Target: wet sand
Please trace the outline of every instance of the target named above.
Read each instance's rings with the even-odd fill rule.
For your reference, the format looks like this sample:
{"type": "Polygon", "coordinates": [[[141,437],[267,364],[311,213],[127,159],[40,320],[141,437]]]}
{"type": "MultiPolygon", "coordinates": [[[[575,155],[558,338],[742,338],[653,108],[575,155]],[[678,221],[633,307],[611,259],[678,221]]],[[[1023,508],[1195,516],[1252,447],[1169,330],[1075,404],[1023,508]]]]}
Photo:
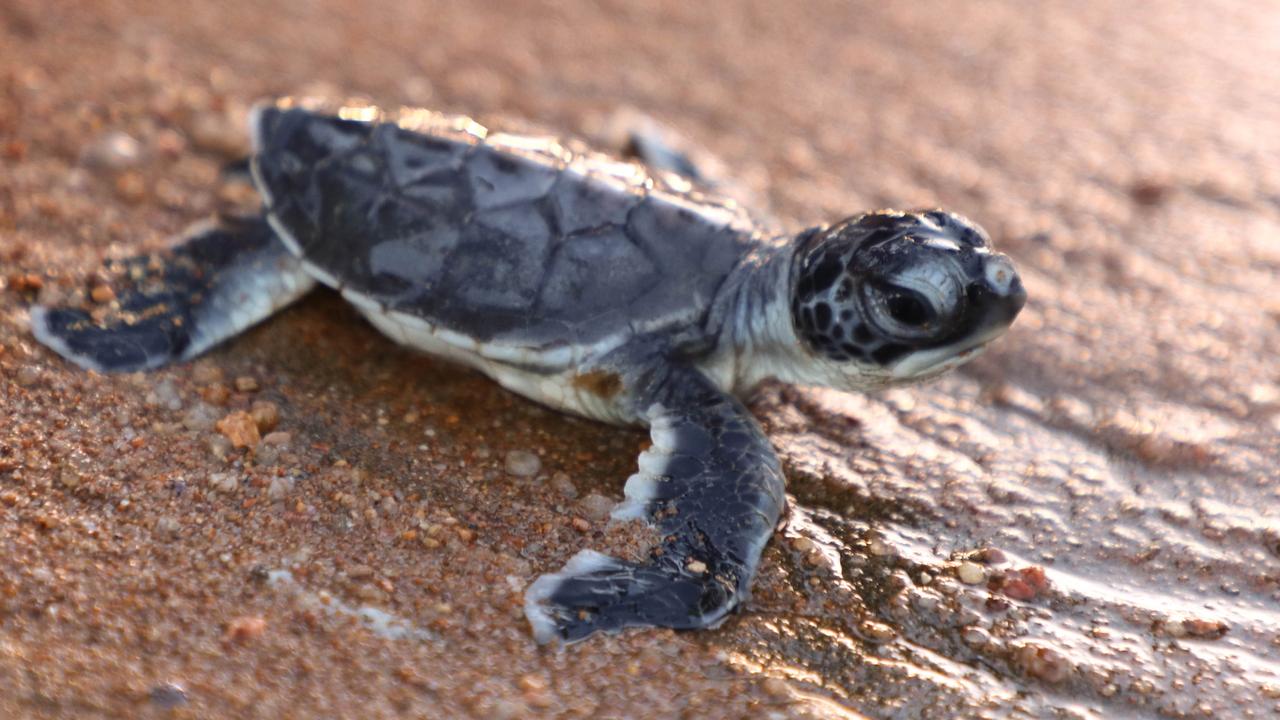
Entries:
{"type": "Polygon", "coordinates": [[[0,12],[0,717],[1064,717],[1269,717],[1280,711],[1280,97],[1280,8],[1237,3],[1117,3],[741,3],[305,2],[205,4],[8,0],[0,12]],[[790,229],[872,207],[941,205],[978,219],[1018,262],[1032,299],[1012,332],[970,367],[930,386],[869,397],[769,386],[752,403],[785,461],[794,510],[789,528],[768,547],[752,601],[719,630],[694,634],[639,631],[558,650],[534,646],[519,606],[524,585],[584,547],[638,553],[644,533],[606,525],[600,512],[619,497],[645,436],[562,416],[510,395],[473,373],[397,348],[331,295],[317,294],[198,362],[145,375],[101,376],[78,371],[34,343],[26,329],[29,304],[92,293],[100,260],[157,248],[182,227],[239,198],[216,182],[219,165],[244,150],[243,112],[254,99],[280,94],[363,95],[377,101],[520,119],[589,135],[618,107],[640,108],[710,150],[790,229]]]}

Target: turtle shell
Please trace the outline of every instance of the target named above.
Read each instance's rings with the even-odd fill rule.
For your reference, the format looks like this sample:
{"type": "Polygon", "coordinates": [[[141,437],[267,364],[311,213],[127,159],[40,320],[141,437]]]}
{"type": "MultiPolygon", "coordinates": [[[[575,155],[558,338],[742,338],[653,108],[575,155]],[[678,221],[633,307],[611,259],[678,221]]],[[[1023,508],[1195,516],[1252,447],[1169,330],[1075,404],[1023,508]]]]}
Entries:
{"type": "Polygon", "coordinates": [[[745,215],[729,202],[716,201],[680,187],[677,179],[652,178],[637,164],[613,160],[552,138],[496,134],[469,119],[416,110],[383,111],[369,106],[347,106],[328,111],[286,100],[257,108],[252,121],[255,147],[252,167],[273,225],[316,278],[377,311],[407,315],[479,343],[515,346],[535,351],[613,345],[641,332],[666,332],[697,327],[724,277],[762,241],[745,215]]]}

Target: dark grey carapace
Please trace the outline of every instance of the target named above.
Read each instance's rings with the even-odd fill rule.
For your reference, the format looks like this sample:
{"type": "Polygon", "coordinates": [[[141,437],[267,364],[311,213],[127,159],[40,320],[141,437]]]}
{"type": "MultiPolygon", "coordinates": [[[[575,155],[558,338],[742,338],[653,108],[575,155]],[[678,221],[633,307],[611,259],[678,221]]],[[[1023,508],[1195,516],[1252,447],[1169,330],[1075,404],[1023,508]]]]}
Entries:
{"type": "Polygon", "coordinates": [[[261,106],[252,116],[252,175],[265,203],[261,217],[197,226],[168,252],[113,265],[117,300],[107,308],[34,307],[30,316],[35,337],[76,364],[102,371],[133,371],[189,359],[279,310],[320,284],[339,292],[379,329],[401,343],[468,364],[521,395],[601,421],[649,426],[654,445],[643,453],[613,517],[649,521],[663,536],[649,559],[635,564],[583,550],[559,572],[538,578],[526,591],[526,613],[538,640],[576,641],[598,632],[637,626],[700,628],[716,625],[746,597],[761,553],[785,509],[784,483],[777,458],[757,423],[737,398],[768,378],[857,391],[927,378],[965,361],[1010,326],[1026,297],[1009,259],[990,250],[986,234],[966,220],[946,212],[873,212],[789,238],[755,225],[733,204],[696,192],[684,156],[666,151],[648,153],[649,171],[554,139],[493,133],[469,119],[416,110],[383,111],[369,106],[329,107],[286,100],[261,106]]]}

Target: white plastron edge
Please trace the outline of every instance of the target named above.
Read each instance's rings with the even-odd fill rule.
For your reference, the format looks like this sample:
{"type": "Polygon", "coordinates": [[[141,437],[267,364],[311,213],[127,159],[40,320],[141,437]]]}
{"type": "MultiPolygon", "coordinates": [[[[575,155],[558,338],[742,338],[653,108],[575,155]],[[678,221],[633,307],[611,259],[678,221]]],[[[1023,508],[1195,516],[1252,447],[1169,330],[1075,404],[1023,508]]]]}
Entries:
{"type": "Polygon", "coordinates": [[[629,477],[624,487],[624,500],[611,509],[610,518],[615,521],[648,520],[647,506],[658,494],[657,489],[664,475],[676,446],[671,421],[664,414],[663,406],[655,403],[648,408],[645,414],[650,420],[650,433],[653,445],[638,456],[638,472],[629,477]]]}

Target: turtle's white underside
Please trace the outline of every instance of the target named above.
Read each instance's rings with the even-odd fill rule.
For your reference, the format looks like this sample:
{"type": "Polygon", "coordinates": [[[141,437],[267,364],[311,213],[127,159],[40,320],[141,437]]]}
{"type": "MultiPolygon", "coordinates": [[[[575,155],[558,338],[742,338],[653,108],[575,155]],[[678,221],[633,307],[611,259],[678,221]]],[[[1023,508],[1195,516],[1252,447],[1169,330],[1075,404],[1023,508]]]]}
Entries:
{"type": "Polygon", "coordinates": [[[436,326],[419,317],[383,308],[370,299],[346,289],[342,295],[357,308],[373,326],[392,339],[406,346],[469,366],[487,375],[507,389],[547,405],[607,422],[628,423],[635,419],[622,403],[613,402],[575,386],[574,381],[579,375],[576,365],[571,364],[575,349],[582,353],[582,348],[560,348],[547,353],[526,347],[478,342],[451,330],[436,326]],[[514,362],[541,367],[552,365],[559,368],[550,372],[531,372],[509,363],[514,362]]]}

